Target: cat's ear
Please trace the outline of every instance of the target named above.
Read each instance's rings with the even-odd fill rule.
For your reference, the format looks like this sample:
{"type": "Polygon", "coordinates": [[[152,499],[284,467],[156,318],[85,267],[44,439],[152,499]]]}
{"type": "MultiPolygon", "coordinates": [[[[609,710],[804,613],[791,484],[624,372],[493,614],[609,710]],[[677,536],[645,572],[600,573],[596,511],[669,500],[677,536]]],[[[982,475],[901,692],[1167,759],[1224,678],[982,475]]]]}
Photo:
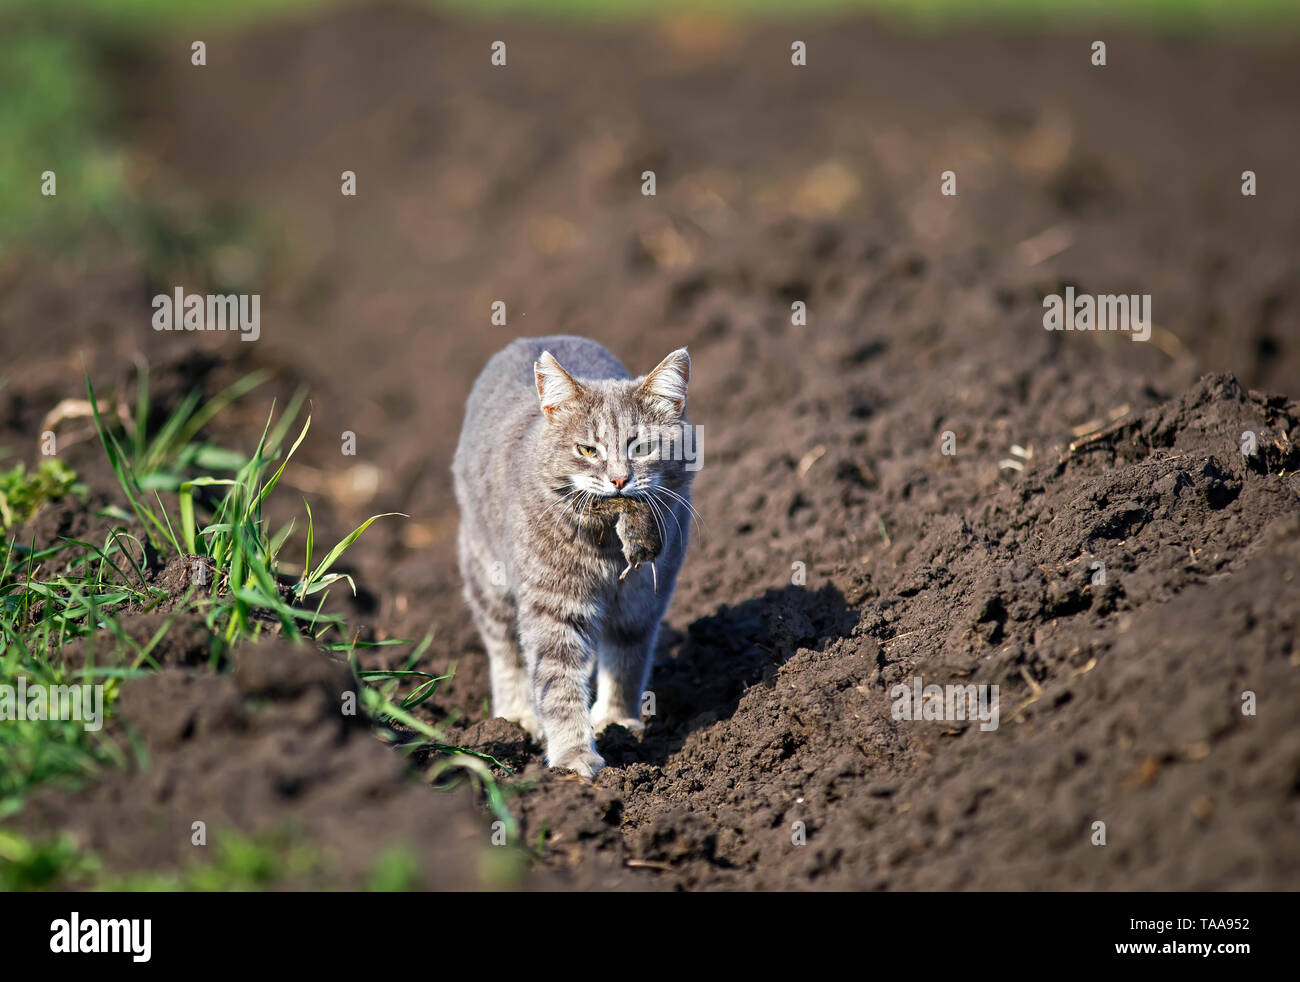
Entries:
{"type": "Polygon", "coordinates": [[[690,359],[686,348],[680,348],[669,354],[644,380],[639,387],[639,395],[652,407],[680,417],[685,406],[690,375],[690,359]]]}
{"type": "Polygon", "coordinates": [[[563,409],[581,394],[581,387],[565,370],[549,351],[544,351],[534,366],[537,390],[542,411],[548,420],[553,419],[556,412],[563,409]]]}

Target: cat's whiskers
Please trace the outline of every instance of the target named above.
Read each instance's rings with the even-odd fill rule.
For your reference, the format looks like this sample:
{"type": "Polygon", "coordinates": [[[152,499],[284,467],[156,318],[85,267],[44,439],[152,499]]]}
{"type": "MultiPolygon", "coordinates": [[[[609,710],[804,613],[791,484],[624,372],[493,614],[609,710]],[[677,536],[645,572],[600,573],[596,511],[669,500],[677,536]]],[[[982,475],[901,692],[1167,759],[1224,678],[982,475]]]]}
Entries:
{"type": "MultiPolygon", "coordinates": [[[[677,514],[674,500],[670,498],[662,502],[672,516],[677,524],[679,535],[684,543],[685,540],[685,534],[682,529],[677,514]]],[[[655,490],[662,492],[667,492],[670,490],[657,485],[655,490]]],[[[691,519],[688,514],[688,523],[687,528],[689,529],[691,519]]],[[[685,502],[689,506],[689,502],[685,502]]]]}
{"type": "Polygon", "coordinates": [[[553,508],[562,503],[570,496],[578,493],[579,489],[575,488],[571,482],[566,482],[561,488],[555,489],[557,493],[561,490],[566,487],[574,489],[561,496],[544,510],[538,517],[539,519],[543,517],[553,508]]]}
{"type": "Polygon", "coordinates": [[[666,526],[662,523],[661,518],[662,517],[659,504],[650,497],[643,498],[651,510],[651,514],[655,521],[659,536],[660,542],[664,542],[666,538],[666,526]]]}
{"type": "MultiPolygon", "coordinates": [[[[546,510],[548,512],[557,505],[564,504],[564,507],[557,514],[553,526],[553,547],[556,543],[558,534],[558,525],[560,520],[568,510],[571,505],[578,500],[583,491],[576,488],[567,494],[558,501],[549,506],[546,510]]],[[[539,523],[544,516],[546,512],[544,512],[538,518],[539,523]]]]}
{"type": "MultiPolygon", "coordinates": [[[[679,540],[685,541],[681,526],[669,502],[659,499],[652,494],[657,488],[652,485],[646,488],[647,494],[644,500],[654,508],[661,514],[665,511],[672,517],[678,532],[679,540]]],[[[661,536],[661,538],[666,538],[666,536],[661,536]]]]}
{"type": "Polygon", "coordinates": [[[558,527],[561,520],[581,494],[581,491],[576,491],[566,497],[566,505],[557,513],[553,522],[553,538],[552,547],[554,548],[558,542],[558,527]]]}
{"type": "Polygon", "coordinates": [[[679,493],[669,488],[659,485],[653,485],[651,490],[657,490],[665,493],[686,506],[691,517],[702,533],[707,539],[708,533],[707,525],[689,500],[679,493]]]}

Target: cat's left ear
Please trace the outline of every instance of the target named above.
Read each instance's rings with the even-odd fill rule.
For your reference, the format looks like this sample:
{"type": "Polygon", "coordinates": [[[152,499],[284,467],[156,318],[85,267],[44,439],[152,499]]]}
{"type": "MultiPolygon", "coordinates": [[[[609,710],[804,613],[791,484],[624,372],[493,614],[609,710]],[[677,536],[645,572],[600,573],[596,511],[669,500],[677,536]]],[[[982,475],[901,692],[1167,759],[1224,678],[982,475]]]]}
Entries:
{"type": "Polygon", "coordinates": [[[680,348],[669,354],[645,379],[639,387],[640,396],[652,406],[679,416],[683,413],[687,398],[687,393],[690,376],[690,358],[686,348],[680,348]]]}
{"type": "Polygon", "coordinates": [[[559,363],[549,351],[544,351],[534,365],[536,385],[542,411],[548,420],[552,420],[555,414],[578,397],[581,392],[581,387],[559,363]]]}

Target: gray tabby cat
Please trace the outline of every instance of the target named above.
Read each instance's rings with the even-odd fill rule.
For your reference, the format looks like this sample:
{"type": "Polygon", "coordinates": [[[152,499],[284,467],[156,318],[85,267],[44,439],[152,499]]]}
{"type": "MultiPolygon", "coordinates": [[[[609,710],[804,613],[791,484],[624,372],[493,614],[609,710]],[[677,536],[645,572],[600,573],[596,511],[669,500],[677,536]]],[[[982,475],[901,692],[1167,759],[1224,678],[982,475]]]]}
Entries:
{"type": "Polygon", "coordinates": [[[688,544],[691,474],[682,447],[690,360],[685,348],[672,352],[650,374],[633,380],[616,357],[596,342],[572,335],[517,340],[491,358],[471,389],[452,471],[461,520],[457,546],[465,596],[489,656],[493,711],[545,740],[547,765],[592,777],[605,765],[595,746],[594,734],[613,722],[640,732],[641,697],[649,675],[656,636],[688,544]],[[627,566],[609,507],[599,507],[620,494],[644,506],[663,543],[652,570],[647,562],[620,579],[627,566]],[[596,700],[589,710],[590,677],[596,668],[596,700]]]}

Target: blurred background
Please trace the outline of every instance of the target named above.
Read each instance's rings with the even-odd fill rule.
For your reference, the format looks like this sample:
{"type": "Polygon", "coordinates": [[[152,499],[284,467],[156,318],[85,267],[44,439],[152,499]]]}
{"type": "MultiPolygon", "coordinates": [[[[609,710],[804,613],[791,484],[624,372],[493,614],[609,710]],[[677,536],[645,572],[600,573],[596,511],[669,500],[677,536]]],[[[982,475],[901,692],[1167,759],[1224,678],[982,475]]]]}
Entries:
{"type": "MultiPolygon", "coordinates": [[[[1272,622],[1253,617],[1240,638],[1205,627],[1168,652],[1158,645],[1189,618],[1165,605],[1193,584],[1219,583],[1222,609],[1241,610],[1259,590],[1215,575],[1271,538],[1264,526],[1296,498],[1275,492],[1295,448],[1279,439],[1269,475],[1248,475],[1241,506],[1187,518],[1179,479],[1161,493],[1175,517],[1146,536],[1103,510],[1146,495],[1148,455],[1200,438],[1187,455],[1241,457],[1197,412],[1212,404],[1225,434],[1272,393],[1270,427],[1300,390],[1300,5],[1293,0],[732,0],[712,4],[582,0],[332,3],[315,0],[0,0],[0,467],[36,460],[47,413],[85,394],[83,366],[111,405],[128,398],[143,363],[160,408],[264,370],[269,381],[211,425],[212,439],[249,454],[271,405],[305,389],[314,424],[285,479],[288,514],[309,497],[322,542],[335,540],[378,511],[410,516],[376,524],[346,557],[358,595],[338,598],[363,639],[419,638],[437,629],[421,667],[458,672],[421,711],[464,744],[535,766],[537,753],[488,717],[486,669],[459,593],[449,467],[467,391],[486,358],[517,336],[577,332],[607,344],[637,374],[682,344],[692,351],[691,415],[708,436],[695,499],[712,532],[697,538],[674,600],[655,683],[665,705],[646,744],[614,748],[609,757],[661,782],[624,789],[627,812],[699,861],[707,884],[756,869],[764,886],[808,885],[831,869],[840,885],[1041,888],[1285,885],[1297,859],[1265,852],[1293,824],[1295,773],[1281,719],[1212,762],[1141,798],[1116,783],[1209,738],[1185,650],[1252,672],[1286,665],[1272,622]],[[1143,665],[1176,713],[1158,714],[1121,685],[1051,705],[1051,724],[947,752],[850,703],[894,671],[986,672],[1021,695],[1125,644],[1161,654],[1143,665]],[[1152,295],[1152,340],[1044,332],[1042,299],[1069,286],[1080,292],[1152,295]],[[176,290],[261,296],[261,339],[152,331],[150,298],[176,290]],[[1054,598],[1083,536],[1053,513],[1095,523],[1127,572],[1124,617],[1054,598]],[[771,649],[805,649],[805,690],[843,695],[839,730],[786,722],[822,718],[801,703],[731,721],[742,696],[772,681],[771,649]],[[844,865],[771,839],[799,782],[855,844],[844,865]],[[1052,466],[1070,439],[1172,405],[1128,451],[1052,466]],[[1099,860],[1073,828],[1089,816],[1093,791],[1126,812],[1138,848],[1099,860]],[[1206,826],[1198,796],[1231,782],[1238,807],[1206,826]],[[840,793],[834,783],[850,772],[857,792],[883,775],[911,784],[898,793],[840,793]],[[839,642],[857,688],[806,653],[839,642]],[[1063,720],[1097,754],[1065,757],[1053,728],[1063,720]],[[809,589],[789,594],[791,560],[807,563],[809,589]],[[938,434],[952,430],[963,450],[938,458],[938,434]],[[744,787],[743,817],[713,829],[744,787]],[[863,752],[840,769],[846,729],[863,752]],[[910,806],[943,821],[918,833],[910,806]],[[343,432],[356,434],[357,455],[339,455],[343,432]],[[57,195],[41,195],[43,173],[55,172],[57,195]]],[[[550,783],[527,803],[533,821],[620,856],[624,841],[571,786],[550,783]]],[[[104,502],[117,491],[91,428],[72,417],[60,455],[104,502]]],[[[128,867],[143,857],[105,832],[103,845],[128,867]]],[[[55,534],[100,531],[82,510],[55,534]]]]}
{"type": "MultiPolygon", "coordinates": [[[[572,331],[604,341],[638,372],[685,343],[698,363],[692,405],[720,419],[843,403],[884,438],[909,441],[878,414],[911,369],[923,370],[893,409],[923,427],[951,412],[973,413],[990,440],[1002,439],[994,400],[1008,393],[1049,434],[1181,390],[1206,370],[1233,372],[1245,386],[1294,394],[1299,373],[1300,196],[1295,179],[1298,4],[1273,0],[1000,0],[675,4],[583,0],[329,3],[312,0],[6,0],[0,10],[0,362],[6,376],[1,444],[14,460],[34,452],[45,413],[81,390],[81,366],[123,390],[141,359],[157,367],[159,394],[217,387],[264,368],[282,400],[305,387],[321,434],[356,432],[362,451],[340,462],[331,437],[314,437],[302,450],[301,490],[323,496],[321,520],[348,526],[380,509],[412,515],[358,555],[415,592],[380,589],[365,612],[392,631],[416,632],[456,596],[448,466],[469,384],[487,357],[514,336],[572,331]],[[1080,292],[1152,294],[1155,325],[1147,345],[1105,335],[1066,345],[1041,330],[1041,298],[1071,284],[1080,292]],[[152,332],[150,297],[175,290],[261,295],[261,340],[152,332]],[[810,330],[791,330],[790,303],[807,302],[810,330]],[[1241,195],[1246,170],[1256,174],[1258,196],[1241,195]],[[57,175],[57,195],[40,194],[44,172],[57,175]],[[356,174],[356,196],[341,194],[344,171],[356,174]],[[805,43],[807,65],[790,63],[794,42],[805,43]],[[653,170],[658,193],[642,194],[642,173],[653,170]],[[492,64],[493,43],[505,44],[506,65],[492,64]],[[505,303],[506,324],[491,322],[495,302],[505,303]],[[958,195],[938,193],[950,170],[958,195]]],[[[776,438],[797,461],[825,439],[811,426],[776,438]]],[[[231,425],[257,433],[266,407],[257,401],[231,425]]]]}
{"type": "MultiPolygon", "coordinates": [[[[416,636],[449,607],[457,612],[451,646],[475,643],[458,607],[448,466],[469,384],[487,357],[515,336],[570,332],[602,340],[637,372],[689,344],[697,365],[691,404],[714,419],[747,419],[796,462],[829,439],[815,421],[846,404],[871,453],[908,457],[942,417],[974,418],[974,440],[1003,440],[1007,400],[1048,439],[1067,428],[1180,391],[1205,371],[1233,372],[1245,386],[1294,394],[1300,375],[1300,191],[1295,180],[1300,5],[1269,0],[1008,0],[675,4],[575,0],[340,3],[248,0],[7,0],[0,8],[0,358],[6,378],[0,444],[14,461],[35,452],[46,412],[82,392],[81,367],[124,393],[140,360],[155,367],[156,396],[217,389],[257,369],[275,380],[228,425],[245,437],[260,430],[269,398],[307,390],[316,426],[292,480],[320,499],[318,520],[343,531],[381,509],[412,516],[373,535],[356,555],[377,588],[361,609],[386,631],[416,636]],[[1041,298],[1072,284],[1079,292],[1152,294],[1155,326],[1149,344],[1105,335],[1061,341],[1041,329],[1041,298]],[[151,331],[150,297],[175,290],[261,295],[261,339],[151,331]],[[359,454],[340,459],[333,433],[357,433],[359,454]],[[808,331],[791,327],[792,302],[808,304],[808,331]],[[1241,195],[1244,171],[1255,173],[1259,195],[1241,195]],[[57,174],[57,196],[39,193],[46,171],[57,174]],[[657,195],[642,194],[643,172],[656,172],[657,195]],[[344,171],[356,174],[356,196],[341,194],[344,171]],[[791,64],[794,42],[806,45],[806,66],[791,64]],[[494,43],[505,44],[506,65],[491,63],[494,43]],[[950,170],[957,196],[938,193],[950,170]],[[794,408],[801,426],[773,421],[794,408]],[[410,592],[381,586],[395,575],[410,592]]],[[[794,508],[776,544],[797,542],[845,519],[794,508]]],[[[754,437],[736,434],[733,463],[754,437]]]]}

